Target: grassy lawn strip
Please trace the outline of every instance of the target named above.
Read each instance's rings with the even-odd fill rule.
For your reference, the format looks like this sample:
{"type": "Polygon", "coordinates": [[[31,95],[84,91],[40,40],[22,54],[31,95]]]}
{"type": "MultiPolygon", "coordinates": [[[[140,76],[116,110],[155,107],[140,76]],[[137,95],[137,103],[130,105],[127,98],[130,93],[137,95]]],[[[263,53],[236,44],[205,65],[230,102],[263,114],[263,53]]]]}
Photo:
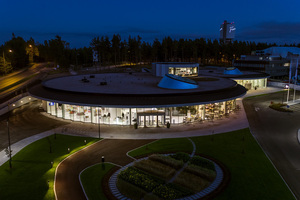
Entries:
{"type": "Polygon", "coordinates": [[[81,173],[80,178],[86,194],[89,200],[93,200],[100,199],[104,200],[107,199],[102,190],[102,180],[105,174],[109,172],[115,165],[108,163],[103,164],[105,165],[99,164],[95,165],[88,168],[81,173]]]}
{"type": "Polygon", "coordinates": [[[59,163],[68,156],[89,145],[99,140],[92,138],[71,136],[56,134],[56,138],[55,140],[54,135],[41,139],[27,146],[16,154],[12,159],[12,165],[13,167],[10,171],[8,161],[0,167],[0,199],[9,199],[13,200],[26,199],[47,199],[51,200],[55,199],[53,189],[53,185],[55,170],[59,163]],[[83,144],[86,139],[87,145],[83,144]],[[53,160],[53,167],[50,165],[53,160]],[[68,148],[70,148],[70,153],[68,153],[68,148]],[[47,185],[49,180],[49,186],[47,185]],[[51,148],[51,153],[49,153],[51,148]]]}
{"type": "Polygon", "coordinates": [[[161,139],[130,152],[129,151],[129,155],[133,157],[142,156],[155,153],[163,153],[176,152],[178,151],[190,153],[193,151],[193,147],[190,141],[186,138],[174,138],[170,139],[161,139]]]}
{"type": "MultiPolygon", "coordinates": [[[[227,133],[192,138],[196,145],[196,153],[210,156],[222,162],[230,170],[231,176],[231,181],[227,188],[220,194],[215,199],[241,199],[245,200],[262,199],[295,199],[280,176],[250,133],[249,129],[243,129],[227,133]]],[[[130,153],[130,155],[137,157],[138,156],[152,153],[167,152],[176,152],[180,151],[191,152],[191,145],[186,138],[180,139],[169,139],[159,140],[146,146],[148,148],[142,147],[130,153]]]]}
{"type": "Polygon", "coordinates": [[[16,82],[1,89],[0,88],[0,92],[2,92],[9,89],[22,83],[32,78],[38,74],[34,74],[32,75],[27,77],[16,82]]]}

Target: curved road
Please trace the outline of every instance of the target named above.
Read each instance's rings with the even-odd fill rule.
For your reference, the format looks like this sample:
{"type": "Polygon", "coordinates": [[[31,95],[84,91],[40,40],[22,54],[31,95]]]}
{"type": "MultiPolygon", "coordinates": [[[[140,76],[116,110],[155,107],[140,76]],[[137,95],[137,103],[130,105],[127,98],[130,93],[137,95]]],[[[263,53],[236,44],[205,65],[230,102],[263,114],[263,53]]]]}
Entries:
{"type": "Polygon", "coordinates": [[[276,102],[282,102],[283,97],[286,98],[286,95],[282,93],[267,94],[269,95],[260,96],[243,100],[245,109],[252,133],[276,167],[295,195],[297,199],[300,199],[300,186],[299,182],[300,178],[300,145],[297,139],[297,132],[300,127],[300,104],[291,106],[291,109],[295,112],[291,113],[281,112],[273,110],[268,107],[271,101],[276,102]]]}
{"type": "Polygon", "coordinates": [[[55,189],[58,200],[81,200],[86,199],[80,184],[79,179],[79,175],[81,171],[90,166],[101,162],[101,157],[105,155],[105,162],[111,162],[123,166],[133,161],[131,158],[126,155],[127,152],[135,148],[139,147],[155,140],[126,140],[104,139],[94,144],[87,148],[72,155],[60,163],[61,164],[57,167],[55,185],[55,189]]]}
{"type": "Polygon", "coordinates": [[[7,120],[9,115],[9,125],[11,144],[15,143],[21,140],[39,133],[70,123],[71,122],[65,122],[49,118],[45,116],[40,114],[39,110],[39,106],[42,101],[34,101],[17,108],[10,112],[0,116],[0,151],[4,149],[4,148],[8,146],[7,120]]]}

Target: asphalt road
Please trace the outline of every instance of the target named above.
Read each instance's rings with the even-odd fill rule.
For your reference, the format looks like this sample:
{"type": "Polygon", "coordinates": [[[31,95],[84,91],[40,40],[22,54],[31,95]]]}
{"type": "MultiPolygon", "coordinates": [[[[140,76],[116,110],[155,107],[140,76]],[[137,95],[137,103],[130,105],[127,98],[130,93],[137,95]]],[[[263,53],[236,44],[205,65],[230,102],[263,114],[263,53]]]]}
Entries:
{"type": "MultiPolygon", "coordinates": [[[[36,64],[29,68],[21,71],[17,73],[12,73],[14,74],[10,75],[0,78],[0,90],[4,88],[14,84],[19,81],[23,80],[25,78],[35,74],[39,74],[44,71],[47,71],[46,67],[47,63],[38,63],[40,64],[36,64]]],[[[8,89],[7,90],[0,93],[0,97],[1,97],[13,91],[18,88],[23,86],[27,84],[27,82],[24,82],[17,85],[8,89]]]]}
{"type": "Polygon", "coordinates": [[[69,123],[53,119],[47,117],[40,114],[38,108],[41,102],[42,101],[34,101],[17,108],[10,112],[4,115],[0,115],[0,151],[8,146],[8,142],[7,119],[9,115],[9,127],[11,143],[12,144],[26,138],[39,133],[64,125],[69,123]]]}
{"type": "Polygon", "coordinates": [[[111,162],[123,166],[133,161],[133,160],[125,154],[132,149],[142,146],[154,140],[125,140],[105,139],[85,149],[74,154],[61,162],[57,169],[55,185],[56,194],[58,200],[81,200],[86,199],[80,184],[79,179],[79,175],[81,171],[90,166],[94,164],[101,163],[101,157],[105,155],[105,162],[111,162]]]}
{"type": "MultiPolygon", "coordinates": [[[[300,128],[300,104],[295,105],[290,108],[295,112],[289,113],[276,111],[268,107],[271,101],[276,102],[282,102],[283,99],[286,100],[286,93],[275,93],[271,94],[245,99],[243,101],[250,127],[252,133],[278,170],[293,192],[297,199],[300,199],[300,145],[297,138],[297,133],[300,128]]],[[[295,96],[299,99],[299,93],[295,96]]]]}

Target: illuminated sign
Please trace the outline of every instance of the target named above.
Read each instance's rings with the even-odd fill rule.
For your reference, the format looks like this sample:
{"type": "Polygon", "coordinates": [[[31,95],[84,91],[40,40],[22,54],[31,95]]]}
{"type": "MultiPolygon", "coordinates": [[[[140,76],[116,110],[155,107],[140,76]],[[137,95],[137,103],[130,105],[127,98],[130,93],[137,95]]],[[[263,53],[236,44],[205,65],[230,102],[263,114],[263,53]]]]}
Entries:
{"type": "Polygon", "coordinates": [[[230,26],[229,29],[229,33],[231,33],[231,31],[235,31],[237,29],[233,26],[230,26]]]}

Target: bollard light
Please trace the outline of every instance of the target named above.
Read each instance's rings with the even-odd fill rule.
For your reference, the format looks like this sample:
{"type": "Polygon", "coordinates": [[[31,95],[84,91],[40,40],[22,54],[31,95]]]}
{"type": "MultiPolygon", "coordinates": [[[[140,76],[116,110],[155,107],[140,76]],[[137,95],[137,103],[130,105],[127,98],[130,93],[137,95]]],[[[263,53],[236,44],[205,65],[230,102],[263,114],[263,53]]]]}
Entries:
{"type": "Polygon", "coordinates": [[[68,148],[68,153],[70,153],[70,148],[68,148]]]}

